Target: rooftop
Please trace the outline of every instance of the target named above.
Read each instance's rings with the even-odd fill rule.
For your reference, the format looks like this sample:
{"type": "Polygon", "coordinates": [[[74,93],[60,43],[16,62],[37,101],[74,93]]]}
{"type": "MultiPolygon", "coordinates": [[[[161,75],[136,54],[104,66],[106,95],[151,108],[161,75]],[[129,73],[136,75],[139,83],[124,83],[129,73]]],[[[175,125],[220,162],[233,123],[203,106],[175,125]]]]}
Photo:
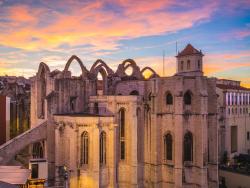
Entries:
{"type": "Polygon", "coordinates": [[[202,52],[193,47],[191,44],[188,44],[181,52],[180,51],[176,57],[178,57],[190,55],[203,55],[202,52]]]}

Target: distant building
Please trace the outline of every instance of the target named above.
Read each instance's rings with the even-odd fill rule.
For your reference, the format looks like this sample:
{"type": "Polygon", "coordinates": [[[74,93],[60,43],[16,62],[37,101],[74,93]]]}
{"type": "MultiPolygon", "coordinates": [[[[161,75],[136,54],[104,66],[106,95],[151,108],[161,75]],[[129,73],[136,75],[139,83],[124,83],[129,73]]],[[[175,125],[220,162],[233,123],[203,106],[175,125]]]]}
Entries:
{"type": "Polygon", "coordinates": [[[10,98],[5,96],[1,96],[0,94],[0,131],[0,145],[4,144],[4,143],[10,139],[10,98]]]}
{"type": "MultiPolygon", "coordinates": [[[[30,127],[30,82],[29,80],[24,78],[25,77],[4,76],[0,76],[0,94],[3,98],[8,97],[9,101],[9,117],[10,115],[9,124],[10,124],[9,133],[8,133],[10,138],[13,138],[23,132],[29,129],[30,127]]],[[[4,106],[0,106],[0,110],[4,110],[4,106]]]]}
{"type": "Polygon", "coordinates": [[[228,80],[222,79],[218,79],[217,82],[216,88],[218,96],[218,117],[219,139],[219,156],[221,163],[227,154],[228,160],[232,159],[235,155],[244,154],[250,154],[250,89],[241,86],[239,81],[228,80]]]}

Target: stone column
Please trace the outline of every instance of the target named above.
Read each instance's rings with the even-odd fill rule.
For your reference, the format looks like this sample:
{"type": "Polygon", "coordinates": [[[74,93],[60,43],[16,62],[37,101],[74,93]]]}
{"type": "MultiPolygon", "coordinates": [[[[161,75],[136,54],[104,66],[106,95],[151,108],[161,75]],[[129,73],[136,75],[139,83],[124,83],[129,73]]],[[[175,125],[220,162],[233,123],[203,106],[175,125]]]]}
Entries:
{"type": "Polygon", "coordinates": [[[182,116],[183,108],[183,100],[182,96],[176,96],[176,101],[174,119],[175,124],[174,125],[174,134],[175,132],[174,143],[175,147],[174,148],[174,161],[175,165],[174,172],[174,176],[175,188],[182,188],[182,184],[183,180],[182,181],[183,175],[183,114],[182,116]]]}
{"type": "Polygon", "coordinates": [[[48,167],[48,182],[49,186],[54,185],[55,181],[55,126],[54,122],[50,119],[48,119],[47,123],[47,143],[49,147],[47,147],[47,151],[48,167]]]}
{"type": "Polygon", "coordinates": [[[100,172],[99,155],[99,137],[100,135],[99,126],[100,125],[97,124],[93,125],[92,136],[90,137],[90,141],[91,151],[93,152],[90,152],[89,157],[93,171],[92,170],[93,174],[92,176],[93,180],[93,187],[99,188],[99,184],[100,184],[99,180],[100,176],[100,172]]]}

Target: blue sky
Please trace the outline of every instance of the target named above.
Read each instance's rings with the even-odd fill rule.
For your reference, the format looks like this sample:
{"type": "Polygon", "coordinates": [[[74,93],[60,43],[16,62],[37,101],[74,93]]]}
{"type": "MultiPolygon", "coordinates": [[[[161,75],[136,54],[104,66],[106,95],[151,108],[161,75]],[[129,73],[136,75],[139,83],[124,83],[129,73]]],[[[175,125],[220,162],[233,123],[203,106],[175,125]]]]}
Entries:
{"type": "MultiPolygon", "coordinates": [[[[228,1],[181,1],[171,0],[165,1],[161,0],[155,1],[110,0],[96,1],[72,1],[28,0],[19,1],[9,0],[0,0],[0,75],[23,75],[27,77],[34,75],[40,62],[46,62],[51,69],[63,69],[67,60],[74,54],[81,58],[88,69],[96,59],[102,59],[115,70],[119,63],[125,59],[130,58],[134,59],[140,67],[150,66],[162,75],[162,55],[165,50],[165,76],[172,76],[175,72],[176,41],[180,52],[189,42],[198,49],[202,50],[205,55],[204,60],[204,71],[207,76],[214,76],[222,78],[241,80],[243,85],[250,87],[250,0],[228,1]]],[[[78,74],[78,64],[73,64],[71,70],[78,74]]]]}

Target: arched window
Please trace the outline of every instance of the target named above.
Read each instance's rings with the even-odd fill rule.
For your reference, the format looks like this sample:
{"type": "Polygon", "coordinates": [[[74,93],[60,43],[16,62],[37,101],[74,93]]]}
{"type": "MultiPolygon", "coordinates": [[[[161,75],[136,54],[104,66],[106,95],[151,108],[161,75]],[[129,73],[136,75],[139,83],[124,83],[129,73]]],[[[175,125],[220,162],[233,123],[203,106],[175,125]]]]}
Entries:
{"type": "Polygon", "coordinates": [[[193,137],[191,132],[189,132],[185,134],[184,139],[184,161],[193,161],[193,137]]]}
{"type": "Polygon", "coordinates": [[[43,147],[41,143],[40,142],[36,142],[38,143],[33,144],[32,153],[33,158],[43,158],[44,157],[43,152],[44,154],[43,149],[43,147]]]}
{"type": "Polygon", "coordinates": [[[125,109],[121,108],[123,109],[120,109],[119,114],[119,118],[120,134],[120,159],[123,160],[125,159],[125,109]]]}
{"type": "Polygon", "coordinates": [[[190,68],[190,60],[187,60],[187,70],[191,69],[190,68]]]}
{"type": "Polygon", "coordinates": [[[198,60],[198,69],[200,69],[200,60],[198,60]]]}
{"type": "Polygon", "coordinates": [[[168,105],[172,105],[173,103],[173,97],[171,93],[169,92],[167,92],[166,97],[166,104],[168,105]]]}
{"type": "Polygon", "coordinates": [[[89,148],[89,141],[88,132],[84,131],[81,136],[81,164],[84,165],[88,164],[88,160],[89,148]]]}
{"type": "Polygon", "coordinates": [[[167,160],[172,160],[172,150],[173,152],[172,143],[173,145],[172,135],[169,133],[165,135],[164,138],[164,159],[167,160]]]}
{"type": "Polygon", "coordinates": [[[139,95],[139,92],[136,90],[134,90],[130,92],[130,95],[139,95]]]}
{"type": "Polygon", "coordinates": [[[184,62],[182,60],[181,62],[181,70],[183,70],[184,66],[184,62]]]}
{"type": "Polygon", "coordinates": [[[100,137],[99,153],[100,155],[99,160],[100,158],[100,163],[101,165],[106,164],[106,134],[105,132],[101,132],[100,137]]]}
{"type": "Polygon", "coordinates": [[[184,94],[184,104],[187,105],[191,105],[192,99],[191,93],[192,92],[188,91],[184,94]]]}

